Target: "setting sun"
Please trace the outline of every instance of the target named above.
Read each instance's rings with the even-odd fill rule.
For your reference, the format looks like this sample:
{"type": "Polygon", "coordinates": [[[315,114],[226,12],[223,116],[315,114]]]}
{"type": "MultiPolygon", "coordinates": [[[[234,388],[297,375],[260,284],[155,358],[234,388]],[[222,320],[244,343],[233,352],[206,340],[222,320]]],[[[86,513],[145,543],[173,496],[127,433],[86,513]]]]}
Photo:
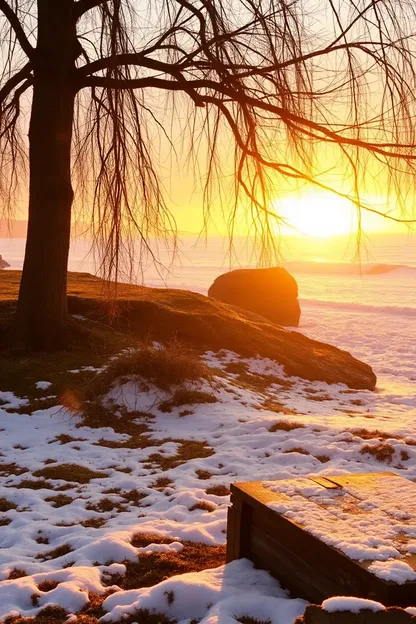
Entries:
{"type": "Polygon", "coordinates": [[[356,208],[348,200],[338,196],[324,193],[316,193],[273,201],[274,210],[285,219],[288,224],[280,230],[286,234],[294,234],[311,236],[323,238],[355,232],[357,227],[356,208]]]}

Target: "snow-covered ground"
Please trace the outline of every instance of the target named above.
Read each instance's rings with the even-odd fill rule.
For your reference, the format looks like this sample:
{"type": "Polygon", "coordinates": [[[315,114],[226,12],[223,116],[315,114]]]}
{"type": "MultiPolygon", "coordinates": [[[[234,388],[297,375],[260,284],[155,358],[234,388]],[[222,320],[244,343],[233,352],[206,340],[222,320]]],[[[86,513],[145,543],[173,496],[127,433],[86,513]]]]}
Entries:
{"type": "MultiPolygon", "coordinates": [[[[210,545],[226,542],[227,486],[234,481],[257,480],[271,481],[309,474],[334,475],[357,472],[390,470],[416,481],[416,399],[404,379],[396,392],[383,386],[375,392],[351,390],[342,385],[330,386],[286,377],[280,365],[265,359],[241,360],[237,354],[222,351],[218,354],[208,353],[203,357],[210,366],[224,371],[199,389],[214,394],[217,402],[191,406],[181,406],[168,413],[158,410],[166,394],[152,387],[144,392],[134,380],[112,390],[111,399],[137,413],[135,422],[147,425],[148,446],[115,444],[129,441],[129,435],[114,432],[110,427],[90,428],[82,425],[81,418],[58,406],[29,414],[8,412],[13,406],[24,412],[25,399],[1,391],[0,426],[1,523],[0,534],[0,618],[17,613],[32,617],[47,605],[60,605],[70,613],[76,613],[88,603],[88,592],[99,594],[114,591],[102,604],[106,614],[101,621],[116,621],[141,609],[155,610],[176,621],[231,624],[244,615],[279,624],[290,624],[305,609],[306,602],[289,596],[266,572],[253,569],[249,561],[234,562],[227,566],[168,579],[153,587],[123,591],[108,580],[126,571],[123,562],[137,560],[143,552],[166,550],[180,551],[186,539],[210,545]],[[131,544],[133,535],[140,533],[169,536],[174,542],[137,547],[131,544]],[[57,481],[50,469],[63,464],[69,465],[57,481]],[[190,460],[186,460],[187,441],[195,442],[190,460]],[[6,580],[18,569],[28,576],[6,580]],[[91,470],[78,474],[72,470],[73,464],[91,470]],[[43,581],[55,581],[48,589],[38,589],[43,581]],[[255,388],[256,375],[262,375],[263,387],[255,388]]],[[[48,397],[52,392],[45,379],[38,386],[48,397]]],[[[386,548],[379,557],[387,561],[392,553],[386,548]]]]}

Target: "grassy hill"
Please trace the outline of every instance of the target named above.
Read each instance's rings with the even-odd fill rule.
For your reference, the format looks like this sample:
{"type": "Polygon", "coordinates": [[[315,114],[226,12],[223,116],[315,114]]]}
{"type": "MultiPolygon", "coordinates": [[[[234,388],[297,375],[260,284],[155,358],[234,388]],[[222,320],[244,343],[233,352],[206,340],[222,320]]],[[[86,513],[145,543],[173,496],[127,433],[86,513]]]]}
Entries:
{"type": "MultiPolygon", "coordinates": [[[[228,349],[247,357],[259,356],[270,358],[283,366],[286,374],[313,381],[323,381],[329,383],[343,383],[354,389],[375,389],[376,378],[370,366],[356,359],[349,353],[333,346],[310,339],[296,331],[289,331],[268,321],[264,318],[199,294],[184,290],[151,288],[121,283],[117,287],[117,307],[108,299],[109,288],[103,280],[86,273],[69,273],[68,291],[70,313],[85,316],[93,326],[93,333],[98,333],[98,339],[90,343],[93,354],[101,351],[105,354],[115,352],[132,340],[141,339],[168,341],[173,338],[199,351],[228,349]]],[[[0,313],[4,324],[10,316],[17,298],[20,272],[5,271],[0,273],[0,313]]],[[[87,356],[88,346],[83,338],[80,345],[74,345],[74,350],[81,348],[83,357],[87,356]]],[[[83,364],[90,364],[84,359],[83,364]]]]}

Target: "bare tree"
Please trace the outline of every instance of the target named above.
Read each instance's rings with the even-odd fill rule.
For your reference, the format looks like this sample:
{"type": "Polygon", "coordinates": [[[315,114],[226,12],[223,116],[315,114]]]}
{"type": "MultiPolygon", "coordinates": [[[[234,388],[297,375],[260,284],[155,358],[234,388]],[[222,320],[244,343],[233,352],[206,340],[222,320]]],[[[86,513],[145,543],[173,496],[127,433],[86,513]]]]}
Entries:
{"type": "MultiPolygon", "coordinates": [[[[212,191],[221,183],[222,149],[225,140],[233,143],[234,201],[229,214],[231,236],[239,202],[243,197],[264,250],[271,241],[270,219],[278,219],[269,206],[270,188],[283,179],[309,183],[349,197],[360,209],[375,210],[363,203],[359,191],[366,174],[381,175],[402,203],[413,182],[414,165],[415,17],[411,0],[323,0],[315,5],[313,0],[37,0],[0,0],[1,53],[0,124],[0,187],[5,212],[13,209],[14,193],[22,182],[25,170],[29,170],[29,219],[25,260],[14,327],[15,339],[34,349],[55,348],[66,343],[68,326],[66,280],[74,186],[80,198],[92,188],[90,217],[107,277],[117,277],[129,234],[138,237],[146,250],[151,236],[174,233],[176,226],[167,206],[153,134],[158,132],[172,142],[171,119],[187,118],[190,153],[194,155],[199,140],[206,147],[205,214],[207,219],[212,205],[212,191]],[[349,181],[351,191],[341,192],[320,170],[322,153],[329,154],[337,170],[349,181]],[[27,112],[31,112],[27,140],[25,136],[27,112]]],[[[406,221],[406,215],[384,213],[387,217],[406,221]]],[[[193,161],[197,169],[202,164],[195,156],[193,161]]]]}

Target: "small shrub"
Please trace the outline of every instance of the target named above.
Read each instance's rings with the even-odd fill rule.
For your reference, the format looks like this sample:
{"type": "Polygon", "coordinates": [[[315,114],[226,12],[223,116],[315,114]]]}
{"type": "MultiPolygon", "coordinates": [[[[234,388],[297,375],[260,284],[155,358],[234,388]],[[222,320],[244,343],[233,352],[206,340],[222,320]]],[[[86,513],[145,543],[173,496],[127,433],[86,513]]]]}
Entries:
{"type": "Polygon", "coordinates": [[[122,378],[133,376],[138,376],[163,390],[168,390],[172,387],[190,381],[198,381],[203,378],[208,379],[211,375],[209,367],[202,361],[198,355],[176,341],[173,341],[160,348],[141,342],[134,351],[126,352],[113,359],[105,369],[97,374],[85,389],[85,397],[90,401],[108,393],[114,382],[122,378]]]}

